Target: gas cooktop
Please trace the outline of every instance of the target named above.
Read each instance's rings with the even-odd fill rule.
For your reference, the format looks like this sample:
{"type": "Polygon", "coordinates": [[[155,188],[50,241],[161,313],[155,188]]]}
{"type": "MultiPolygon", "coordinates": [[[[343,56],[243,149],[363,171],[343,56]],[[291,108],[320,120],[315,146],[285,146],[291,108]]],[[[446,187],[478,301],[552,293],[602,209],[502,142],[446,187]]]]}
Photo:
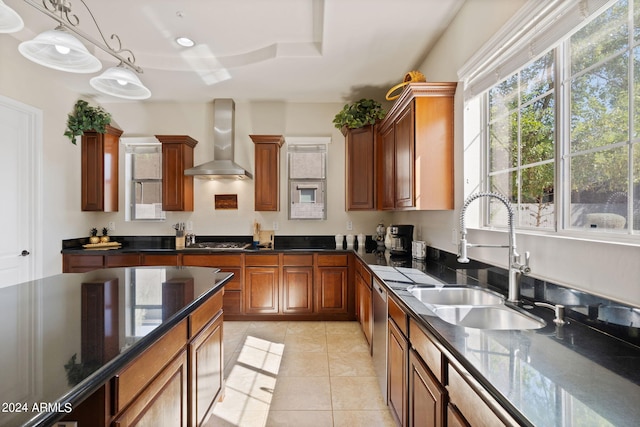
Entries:
{"type": "Polygon", "coordinates": [[[227,249],[245,249],[252,245],[250,243],[236,242],[199,242],[188,246],[186,249],[216,249],[220,250],[227,249]]]}

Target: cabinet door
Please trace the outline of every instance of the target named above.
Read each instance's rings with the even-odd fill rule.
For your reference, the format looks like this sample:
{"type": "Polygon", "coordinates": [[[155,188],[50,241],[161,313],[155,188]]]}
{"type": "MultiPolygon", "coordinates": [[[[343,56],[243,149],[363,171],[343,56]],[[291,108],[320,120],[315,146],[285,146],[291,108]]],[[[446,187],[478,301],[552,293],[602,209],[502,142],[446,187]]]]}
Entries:
{"type": "Polygon", "coordinates": [[[358,296],[358,314],[362,329],[366,339],[370,346],[372,342],[373,325],[372,312],[372,293],[371,289],[363,278],[358,274],[356,274],[356,280],[358,296]]]}
{"type": "Polygon", "coordinates": [[[185,349],[176,358],[162,369],[158,375],[150,384],[146,386],[127,409],[117,416],[111,425],[115,427],[139,426],[178,427],[186,427],[188,423],[187,416],[188,412],[187,401],[187,355],[185,349]]]}
{"type": "Polygon", "coordinates": [[[162,144],[162,207],[164,211],[193,211],[194,207],[193,180],[193,176],[188,176],[184,174],[185,169],[193,167],[193,150],[198,141],[186,135],[156,135],[156,137],[162,144]]]}
{"type": "Polygon", "coordinates": [[[395,130],[392,124],[380,134],[380,149],[381,153],[380,166],[381,172],[378,181],[379,192],[378,197],[380,206],[378,207],[383,210],[393,210],[395,207],[395,183],[396,179],[395,170],[395,130]]]}
{"type": "Polygon", "coordinates": [[[347,290],[347,285],[348,267],[321,267],[317,269],[316,283],[316,311],[319,313],[348,313],[347,290]]]}
{"type": "Polygon", "coordinates": [[[189,343],[189,355],[191,374],[190,380],[191,406],[192,426],[202,426],[207,419],[212,408],[222,392],[223,384],[223,334],[222,329],[223,317],[221,312],[217,317],[210,321],[196,337],[189,343]]]}
{"type": "Polygon", "coordinates": [[[106,133],[102,134],[94,131],[86,131],[82,137],[81,148],[81,210],[86,211],[118,212],[118,182],[119,138],[123,131],[107,125],[106,133]]]}
{"type": "Polygon", "coordinates": [[[167,254],[163,255],[159,254],[142,254],[142,265],[147,266],[175,266],[179,265],[179,259],[178,255],[171,255],[167,254]]]}
{"type": "Polygon", "coordinates": [[[375,210],[375,161],[374,138],[375,132],[373,124],[357,129],[348,129],[346,135],[346,206],[347,210],[375,210]]]}
{"type": "Polygon", "coordinates": [[[309,266],[287,266],[283,268],[282,299],[283,297],[282,308],[283,313],[313,313],[313,268],[309,266]]]}
{"type": "Polygon", "coordinates": [[[390,318],[388,324],[387,370],[388,390],[388,404],[392,414],[399,425],[403,427],[407,425],[407,374],[408,352],[408,344],[407,340],[402,333],[390,318]]]}
{"type": "Polygon", "coordinates": [[[409,414],[408,425],[414,427],[431,426],[438,427],[443,426],[444,420],[444,401],[446,392],[442,386],[433,376],[414,350],[409,351],[409,394],[408,398],[409,414]]]}
{"type": "Polygon", "coordinates": [[[415,187],[414,164],[414,125],[413,102],[401,114],[395,123],[395,208],[406,208],[414,206],[414,202],[415,196],[414,191],[415,187]]]}
{"type": "Polygon", "coordinates": [[[277,314],[279,310],[279,306],[278,302],[279,296],[278,292],[279,276],[277,267],[245,267],[245,287],[244,291],[245,309],[245,314],[277,314]]]}
{"type": "Polygon", "coordinates": [[[256,211],[279,211],[280,153],[280,148],[284,142],[284,138],[280,135],[250,135],[255,145],[255,174],[254,178],[255,188],[255,194],[254,198],[256,211]]]}

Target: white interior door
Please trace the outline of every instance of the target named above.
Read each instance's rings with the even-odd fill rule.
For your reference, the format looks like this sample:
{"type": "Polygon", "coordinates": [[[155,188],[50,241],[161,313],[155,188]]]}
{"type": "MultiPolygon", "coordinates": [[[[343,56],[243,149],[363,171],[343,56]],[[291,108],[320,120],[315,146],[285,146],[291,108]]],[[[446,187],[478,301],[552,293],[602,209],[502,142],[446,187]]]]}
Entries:
{"type": "Polygon", "coordinates": [[[37,252],[41,246],[37,245],[40,228],[39,214],[40,210],[40,178],[41,174],[39,160],[41,155],[42,115],[41,111],[5,97],[0,96],[0,269],[0,287],[31,280],[40,274],[42,258],[37,252]]]}

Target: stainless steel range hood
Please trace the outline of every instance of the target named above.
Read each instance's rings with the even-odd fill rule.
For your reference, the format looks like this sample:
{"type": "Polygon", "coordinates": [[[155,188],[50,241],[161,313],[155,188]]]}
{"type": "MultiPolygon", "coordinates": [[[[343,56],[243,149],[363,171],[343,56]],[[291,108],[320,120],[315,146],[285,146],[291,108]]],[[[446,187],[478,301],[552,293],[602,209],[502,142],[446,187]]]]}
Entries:
{"type": "Polygon", "coordinates": [[[253,178],[252,174],[234,162],[235,126],[235,102],[231,99],[214,99],[214,160],[196,166],[185,170],[184,174],[198,178],[211,180],[216,179],[238,179],[253,178]]]}

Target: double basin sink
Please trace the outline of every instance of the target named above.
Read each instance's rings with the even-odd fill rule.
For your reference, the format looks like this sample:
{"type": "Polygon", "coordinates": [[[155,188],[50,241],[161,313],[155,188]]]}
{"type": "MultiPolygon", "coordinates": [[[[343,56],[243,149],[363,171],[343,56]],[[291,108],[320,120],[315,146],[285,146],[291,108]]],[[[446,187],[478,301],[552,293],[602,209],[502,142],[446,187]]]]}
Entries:
{"type": "Polygon", "coordinates": [[[547,324],[541,319],[531,315],[517,308],[505,305],[505,300],[502,295],[486,289],[475,287],[454,285],[439,288],[419,286],[411,286],[406,290],[434,312],[438,317],[447,322],[456,325],[471,328],[494,330],[513,330],[534,329],[543,328],[547,324]]]}

